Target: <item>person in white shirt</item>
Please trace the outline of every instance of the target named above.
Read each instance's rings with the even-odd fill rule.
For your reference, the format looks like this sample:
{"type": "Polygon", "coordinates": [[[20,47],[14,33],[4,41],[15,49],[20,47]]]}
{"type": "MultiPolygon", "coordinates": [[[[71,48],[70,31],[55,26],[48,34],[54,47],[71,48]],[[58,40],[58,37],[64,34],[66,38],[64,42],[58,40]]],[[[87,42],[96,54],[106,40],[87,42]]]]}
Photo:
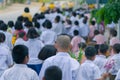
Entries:
{"type": "Polygon", "coordinates": [[[72,22],[73,25],[75,21],[79,21],[78,20],[76,12],[72,12],[72,15],[70,19],[72,22]]]}
{"type": "Polygon", "coordinates": [[[40,80],[42,80],[42,79],[44,76],[45,71],[49,66],[53,66],[54,65],[59,67],[62,71],[62,80],[77,80],[76,77],[77,79],[78,72],[80,65],[75,59],[71,58],[68,52],[71,48],[70,39],[71,38],[66,35],[62,35],[58,36],[58,37],[56,41],[55,46],[57,49],[58,53],[56,55],[49,58],[44,61],[41,71],[39,75],[40,80]]]}
{"type": "Polygon", "coordinates": [[[108,51],[108,47],[109,49],[108,45],[104,44],[101,44],[99,47],[98,55],[96,57],[94,61],[94,62],[99,68],[101,72],[101,74],[106,73],[104,70],[104,66],[107,60],[106,56],[108,51]]]}
{"type": "Polygon", "coordinates": [[[42,61],[38,59],[38,55],[42,48],[43,48],[44,44],[43,45],[42,41],[39,40],[39,35],[36,30],[35,28],[30,28],[27,35],[28,38],[28,42],[27,40],[25,44],[28,48],[29,50],[29,59],[30,57],[28,64],[27,62],[28,66],[29,67],[36,71],[37,73],[38,75],[40,70],[41,69],[42,63],[42,61]]]}
{"type": "Polygon", "coordinates": [[[119,70],[115,79],[116,80],[120,80],[120,70],[119,70]]]}
{"type": "Polygon", "coordinates": [[[13,67],[10,68],[5,71],[1,77],[0,80],[39,80],[39,78],[36,72],[31,69],[26,66],[28,65],[26,65],[29,59],[29,57],[28,48],[26,46],[22,45],[18,45],[14,47],[12,51],[12,56],[15,63],[13,66],[13,67]]]}
{"type": "Polygon", "coordinates": [[[57,37],[57,35],[54,31],[50,30],[52,29],[52,24],[48,19],[45,23],[45,27],[47,30],[42,32],[42,33],[40,37],[41,41],[46,45],[50,44],[53,45],[54,45],[55,41],[57,37]]]}
{"type": "Polygon", "coordinates": [[[45,72],[44,76],[42,80],[62,80],[62,72],[60,68],[56,66],[52,66],[48,67],[45,71],[45,72]]]}
{"type": "Polygon", "coordinates": [[[102,80],[101,73],[100,75],[100,70],[97,65],[95,65],[93,61],[95,58],[96,53],[96,49],[94,47],[90,46],[88,46],[85,51],[85,55],[87,59],[83,64],[82,63],[79,71],[79,76],[76,78],[79,80],[102,80]]]}
{"type": "Polygon", "coordinates": [[[11,56],[10,50],[6,48],[7,47],[2,44],[2,42],[3,44],[5,40],[5,36],[3,32],[2,34],[0,31],[0,77],[2,75],[4,71],[13,65],[12,54],[11,56]]]}
{"type": "Polygon", "coordinates": [[[60,16],[56,16],[55,20],[53,24],[52,30],[58,35],[62,34],[62,32],[63,34],[65,29],[64,26],[60,20],[61,20],[61,17],[60,16]]]}

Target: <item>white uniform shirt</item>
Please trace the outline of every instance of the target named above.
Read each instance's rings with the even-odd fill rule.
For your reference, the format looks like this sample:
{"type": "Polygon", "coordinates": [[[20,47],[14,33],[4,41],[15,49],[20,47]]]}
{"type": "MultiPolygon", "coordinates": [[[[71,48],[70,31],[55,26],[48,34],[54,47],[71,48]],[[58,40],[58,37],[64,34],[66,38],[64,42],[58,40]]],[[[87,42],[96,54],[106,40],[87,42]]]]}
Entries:
{"type": "Polygon", "coordinates": [[[62,80],[76,80],[78,73],[79,67],[80,65],[75,59],[71,58],[69,54],[64,52],[58,52],[55,56],[51,57],[46,60],[45,61],[43,64],[42,68],[39,75],[40,79],[41,80],[42,80],[43,77],[46,69],[47,68],[50,66],[55,65],[59,67],[62,71],[62,80]]]}
{"type": "Polygon", "coordinates": [[[119,70],[115,79],[116,80],[120,80],[120,70],[119,70]]]}
{"type": "Polygon", "coordinates": [[[55,41],[57,37],[56,33],[54,31],[50,30],[45,30],[47,31],[43,31],[40,37],[41,41],[46,45],[49,44],[54,45],[55,41]]]}
{"type": "Polygon", "coordinates": [[[97,55],[94,61],[94,62],[99,68],[101,72],[102,75],[104,72],[104,66],[106,62],[107,61],[106,56],[102,55],[97,55]]]}
{"type": "Polygon", "coordinates": [[[25,42],[22,38],[18,38],[15,43],[15,45],[25,45],[26,41],[25,42]]]}
{"type": "MultiPolygon", "coordinates": [[[[80,30],[80,27],[78,26],[73,26],[70,31],[70,33],[73,37],[74,36],[74,32],[75,30],[79,31],[80,30]]],[[[79,32],[79,33],[80,33],[81,32],[79,32]]]]}
{"type": "Polygon", "coordinates": [[[0,76],[1,76],[3,72],[7,69],[13,64],[13,60],[10,52],[8,49],[1,45],[0,46],[0,76]]]}
{"type": "Polygon", "coordinates": [[[4,72],[4,73],[0,79],[1,80],[39,80],[39,78],[36,72],[26,66],[27,65],[21,64],[15,64],[14,66],[4,72]]]}
{"type": "Polygon", "coordinates": [[[78,80],[96,80],[101,78],[101,76],[99,68],[98,69],[97,65],[96,65],[92,62],[94,61],[86,60],[83,64],[82,63],[80,68],[78,80]]]}
{"type": "Polygon", "coordinates": [[[43,47],[44,46],[42,42],[36,38],[37,39],[30,39],[24,44],[28,47],[29,51],[29,59],[30,57],[28,64],[41,64],[42,62],[38,59],[38,55],[41,50],[43,47]]]}

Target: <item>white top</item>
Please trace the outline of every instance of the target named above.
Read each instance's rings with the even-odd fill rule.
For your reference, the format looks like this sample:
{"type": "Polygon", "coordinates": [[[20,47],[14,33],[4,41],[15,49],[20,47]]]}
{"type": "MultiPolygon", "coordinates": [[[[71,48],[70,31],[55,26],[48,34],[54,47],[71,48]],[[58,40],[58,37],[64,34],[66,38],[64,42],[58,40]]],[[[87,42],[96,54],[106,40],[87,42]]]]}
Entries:
{"type": "Polygon", "coordinates": [[[0,77],[4,71],[5,70],[9,68],[13,63],[12,57],[10,51],[6,48],[1,45],[0,46],[0,77]]]}
{"type": "Polygon", "coordinates": [[[74,32],[75,30],[79,31],[79,34],[80,32],[79,29],[80,31],[80,27],[78,26],[74,26],[72,27],[71,28],[70,33],[73,37],[74,36],[74,32]]]}
{"type": "Polygon", "coordinates": [[[90,60],[86,60],[83,64],[82,63],[80,68],[78,80],[96,80],[101,78],[100,71],[98,67],[93,63],[94,62],[90,60]]]}
{"type": "Polygon", "coordinates": [[[110,46],[112,46],[117,43],[120,43],[120,40],[116,37],[112,37],[110,40],[110,46]]]}
{"type": "Polygon", "coordinates": [[[120,70],[119,70],[115,79],[116,80],[120,80],[120,70]]]}
{"type": "Polygon", "coordinates": [[[28,47],[29,51],[29,59],[30,57],[28,64],[41,64],[42,62],[38,59],[38,55],[41,50],[43,47],[44,46],[42,42],[36,38],[37,39],[30,39],[24,44],[28,47]]]}
{"type": "Polygon", "coordinates": [[[99,68],[101,72],[102,75],[104,72],[104,66],[107,60],[106,56],[102,55],[97,55],[94,61],[94,62],[99,68]]]}
{"type": "Polygon", "coordinates": [[[46,45],[49,44],[54,45],[55,41],[57,37],[56,33],[54,31],[46,29],[48,30],[44,31],[43,31],[40,37],[41,41],[46,45]]]}
{"type": "Polygon", "coordinates": [[[50,66],[55,65],[59,67],[62,71],[63,72],[62,76],[62,80],[76,80],[78,73],[79,67],[80,65],[75,59],[71,58],[69,54],[64,52],[58,52],[55,56],[51,57],[46,60],[45,61],[43,64],[42,68],[39,75],[40,79],[41,80],[42,80],[43,77],[46,69],[47,68],[50,66]]]}
{"type": "Polygon", "coordinates": [[[37,73],[31,69],[26,66],[27,65],[21,64],[15,64],[13,67],[5,71],[4,73],[0,79],[1,80],[39,80],[37,73]]]}
{"type": "Polygon", "coordinates": [[[25,42],[22,38],[18,38],[15,43],[15,45],[25,45],[26,41],[25,42]]]}

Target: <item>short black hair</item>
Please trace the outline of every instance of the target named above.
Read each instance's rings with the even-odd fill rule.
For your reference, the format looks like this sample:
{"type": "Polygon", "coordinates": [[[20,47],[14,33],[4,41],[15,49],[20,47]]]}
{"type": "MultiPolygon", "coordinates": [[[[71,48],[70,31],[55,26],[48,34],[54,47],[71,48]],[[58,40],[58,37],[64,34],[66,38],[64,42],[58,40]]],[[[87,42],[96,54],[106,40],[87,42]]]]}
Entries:
{"type": "Polygon", "coordinates": [[[39,53],[38,58],[41,60],[45,60],[50,57],[56,55],[57,49],[52,45],[47,45],[43,47],[39,53]]]}
{"type": "Polygon", "coordinates": [[[33,27],[33,26],[32,22],[28,21],[26,21],[24,26],[28,28],[33,27]]]}
{"type": "Polygon", "coordinates": [[[22,22],[18,21],[16,21],[15,26],[15,30],[22,30],[23,28],[22,22]]]}
{"type": "Polygon", "coordinates": [[[60,16],[56,16],[55,20],[56,22],[60,22],[61,17],[60,16]]]}
{"type": "Polygon", "coordinates": [[[91,46],[88,46],[85,50],[85,55],[87,59],[90,59],[96,55],[96,51],[95,47],[91,46]]]}
{"type": "Polygon", "coordinates": [[[38,22],[34,22],[34,26],[39,29],[40,27],[40,23],[38,22]]]}
{"type": "Polygon", "coordinates": [[[8,27],[5,23],[2,23],[0,26],[0,30],[5,31],[7,31],[8,27]]]}
{"type": "Polygon", "coordinates": [[[0,43],[6,42],[5,41],[6,37],[4,33],[0,32],[0,43]]]}
{"type": "Polygon", "coordinates": [[[28,7],[25,7],[24,10],[24,12],[29,13],[30,11],[28,7]]]}
{"type": "Polygon", "coordinates": [[[56,66],[52,66],[48,67],[45,71],[45,72],[44,76],[45,80],[62,80],[62,72],[60,68],[56,66]]]}
{"type": "Polygon", "coordinates": [[[95,25],[96,23],[93,19],[91,22],[92,25],[95,25]]]}
{"type": "Polygon", "coordinates": [[[3,23],[5,22],[2,20],[0,20],[0,25],[3,23]]]}
{"type": "Polygon", "coordinates": [[[113,49],[117,54],[120,53],[120,43],[115,44],[113,45],[113,49]]]}
{"type": "Polygon", "coordinates": [[[11,29],[14,25],[14,22],[12,21],[8,21],[8,25],[11,29]]]}
{"type": "Polygon", "coordinates": [[[46,27],[44,28],[51,29],[52,28],[52,24],[51,21],[47,20],[46,19],[44,26],[46,27]]]}
{"type": "Polygon", "coordinates": [[[79,22],[77,21],[74,22],[75,25],[79,25],[79,22]]]}
{"type": "Polygon", "coordinates": [[[99,51],[103,54],[105,54],[108,50],[109,48],[107,44],[101,44],[99,47],[99,51]]]}
{"type": "Polygon", "coordinates": [[[110,29],[110,34],[114,37],[118,36],[117,35],[117,31],[114,29],[110,29]]]}
{"type": "Polygon", "coordinates": [[[74,32],[74,36],[75,36],[79,35],[79,31],[78,30],[74,30],[73,34],[74,32]]]}
{"type": "Polygon", "coordinates": [[[32,27],[28,30],[27,37],[31,39],[35,39],[35,38],[39,37],[39,35],[35,28],[33,27],[32,27]]]}
{"type": "Polygon", "coordinates": [[[24,45],[17,45],[13,48],[12,53],[13,61],[18,64],[20,64],[24,62],[25,58],[25,57],[29,55],[28,50],[28,48],[24,45]]]}
{"type": "Polygon", "coordinates": [[[85,45],[87,44],[82,42],[78,44],[79,48],[85,49],[87,45],[85,45]]]}
{"type": "Polygon", "coordinates": [[[95,30],[94,33],[94,35],[97,35],[101,33],[97,30],[95,30]]]}
{"type": "Polygon", "coordinates": [[[23,38],[24,37],[26,33],[22,31],[18,33],[19,37],[19,38],[23,38]]]}
{"type": "Polygon", "coordinates": [[[23,22],[24,17],[23,16],[19,16],[17,19],[17,21],[23,22]]]}

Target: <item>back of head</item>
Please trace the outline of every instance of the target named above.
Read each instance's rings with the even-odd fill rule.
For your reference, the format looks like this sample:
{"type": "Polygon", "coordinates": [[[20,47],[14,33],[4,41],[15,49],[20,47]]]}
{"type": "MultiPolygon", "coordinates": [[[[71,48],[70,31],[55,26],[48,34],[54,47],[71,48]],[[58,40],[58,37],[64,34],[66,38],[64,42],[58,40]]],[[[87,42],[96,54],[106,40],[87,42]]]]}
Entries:
{"type": "Polygon", "coordinates": [[[44,80],[62,80],[62,72],[60,68],[56,66],[51,66],[47,68],[44,75],[44,80]]]}
{"type": "Polygon", "coordinates": [[[64,50],[69,49],[71,40],[70,41],[70,37],[66,35],[62,35],[58,36],[58,37],[56,41],[57,46],[61,49],[64,50]]]}
{"type": "Polygon", "coordinates": [[[17,19],[17,21],[23,22],[24,17],[23,16],[19,16],[17,19]]]}
{"type": "Polygon", "coordinates": [[[8,26],[12,28],[14,26],[14,22],[13,21],[9,21],[8,24],[8,26]]]}
{"type": "Polygon", "coordinates": [[[15,26],[15,30],[22,30],[23,28],[22,22],[18,21],[16,21],[15,26]]]}
{"type": "Polygon", "coordinates": [[[50,29],[52,28],[52,24],[51,21],[47,20],[46,19],[45,23],[43,23],[45,27],[45,28],[50,29]]]}
{"type": "Polygon", "coordinates": [[[12,51],[12,56],[15,63],[19,64],[23,64],[24,61],[26,56],[28,56],[28,48],[26,46],[22,45],[18,45],[14,47],[12,51]]]}
{"type": "Polygon", "coordinates": [[[0,32],[0,43],[6,42],[5,41],[6,38],[4,33],[0,32]]]}
{"type": "Polygon", "coordinates": [[[120,53],[120,43],[116,43],[118,44],[114,44],[113,47],[114,52],[118,53],[116,54],[120,53]]]}
{"type": "Polygon", "coordinates": [[[56,16],[55,20],[56,22],[60,22],[60,16],[56,16]]]}
{"type": "Polygon", "coordinates": [[[18,33],[19,37],[19,38],[23,38],[25,36],[25,32],[22,31],[18,33]]]}
{"type": "Polygon", "coordinates": [[[57,49],[52,45],[47,45],[43,47],[39,53],[38,58],[41,60],[45,60],[50,57],[56,55],[57,49]]]}
{"type": "Polygon", "coordinates": [[[27,35],[27,37],[31,39],[35,39],[35,38],[39,37],[39,35],[35,28],[33,28],[33,27],[29,29],[27,35]]]}
{"type": "Polygon", "coordinates": [[[101,33],[97,30],[95,30],[94,33],[94,35],[97,35],[101,33]]]}
{"type": "Polygon", "coordinates": [[[5,22],[2,20],[0,20],[0,25],[3,23],[5,22]]]}
{"type": "Polygon", "coordinates": [[[91,22],[91,26],[92,24],[94,26],[96,23],[93,19],[91,22]]]}
{"type": "Polygon", "coordinates": [[[110,34],[114,37],[118,36],[117,35],[117,31],[114,29],[110,29],[110,34]]]}
{"type": "Polygon", "coordinates": [[[75,36],[79,35],[79,31],[78,30],[74,30],[74,36],[75,36]]]}
{"type": "Polygon", "coordinates": [[[29,13],[30,12],[28,7],[27,6],[24,10],[24,12],[29,13]]]}
{"type": "Polygon", "coordinates": [[[77,21],[76,21],[73,23],[77,26],[79,26],[79,22],[77,21]]]}
{"type": "Polygon", "coordinates": [[[40,23],[36,22],[34,22],[34,26],[39,29],[40,27],[40,23]]]}
{"type": "Polygon", "coordinates": [[[7,31],[7,27],[8,28],[6,24],[4,23],[3,22],[0,26],[0,30],[5,31],[7,31]]]}
{"type": "Polygon", "coordinates": [[[33,26],[32,22],[28,21],[27,22],[26,20],[25,25],[27,28],[33,27],[33,26]]]}
{"type": "Polygon", "coordinates": [[[96,51],[95,47],[91,46],[88,46],[85,50],[85,54],[86,58],[91,60],[91,58],[92,58],[96,55],[96,51]]]}
{"type": "Polygon", "coordinates": [[[108,48],[109,48],[107,44],[101,44],[99,47],[100,54],[101,52],[104,56],[105,54],[108,50],[108,48]]]}

